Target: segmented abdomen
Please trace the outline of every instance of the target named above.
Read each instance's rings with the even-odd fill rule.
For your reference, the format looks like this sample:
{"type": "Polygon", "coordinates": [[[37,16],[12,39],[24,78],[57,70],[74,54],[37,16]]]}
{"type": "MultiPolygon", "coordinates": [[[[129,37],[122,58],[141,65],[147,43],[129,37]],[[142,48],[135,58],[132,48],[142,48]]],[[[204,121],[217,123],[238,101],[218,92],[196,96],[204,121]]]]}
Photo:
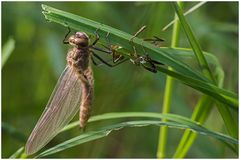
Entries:
{"type": "Polygon", "coordinates": [[[80,110],[80,127],[83,128],[84,128],[90,116],[92,103],[93,102],[94,92],[94,82],[92,69],[89,66],[88,69],[85,70],[83,74],[84,74],[84,76],[85,80],[80,80],[82,81],[81,85],[82,89],[81,103],[80,110]]]}
{"type": "Polygon", "coordinates": [[[89,53],[90,53],[88,49],[84,49],[74,48],[73,49],[69,51],[67,59],[69,65],[73,67],[78,77],[81,82],[81,88],[82,92],[81,94],[80,115],[79,119],[81,128],[84,128],[90,116],[92,101],[93,101],[94,89],[94,82],[93,73],[91,68],[89,64],[89,53]]]}

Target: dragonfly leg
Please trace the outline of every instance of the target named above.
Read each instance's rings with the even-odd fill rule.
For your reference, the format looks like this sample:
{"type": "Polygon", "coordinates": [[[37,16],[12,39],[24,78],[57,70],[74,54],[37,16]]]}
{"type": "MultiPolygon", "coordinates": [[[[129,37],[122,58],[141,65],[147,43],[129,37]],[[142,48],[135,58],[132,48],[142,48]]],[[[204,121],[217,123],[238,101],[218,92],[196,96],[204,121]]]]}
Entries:
{"type": "Polygon", "coordinates": [[[133,39],[136,37],[142,32],[146,29],[146,26],[142,26],[130,39],[129,41],[131,44],[133,48],[134,54],[134,55],[132,56],[137,57],[137,56],[136,48],[133,43],[133,39]]]}
{"type": "Polygon", "coordinates": [[[100,38],[98,33],[97,32],[99,28],[95,30],[97,31],[94,32],[95,36],[95,40],[94,41],[91,45],[92,46],[96,45],[96,44],[99,40],[100,38]]]}
{"type": "Polygon", "coordinates": [[[107,42],[108,42],[109,46],[110,45],[110,41],[109,38],[110,32],[108,32],[105,37],[107,42]]]}
{"type": "Polygon", "coordinates": [[[91,58],[91,59],[94,65],[97,66],[100,64],[97,64],[92,55],[91,58]]]}
{"type": "Polygon", "coordinates": [[[95,46],[90,46],[92,49],[102,52],[109,54],[112,54],[112,51],[110,50],[106,50],[99,48],[95,46]]]}
{"type": "Polygon", "coordinates": [[[99,41],[100,37],[98,33],[97,34],[98,28],[95,32],[96,39],[94,41],[90,46],[89,44],[89,47],[94,49],[98,51],[105,52],[103,53],[111,54],[112,52],[110,49],[106,50],[99,48],[95,46],[98,41],[99,41]]]}
{"type": "Polygon", "coordinates": [[[134,41],[132,40],[136,37],[142,32],[146,29],[146,26],[142,26],[130,39],[129,41],[134,41]]]}
{"type": "Polygon", "coordinates": [[[63,40],[64,45],[65,44],[69,44],[68,40],[66,40],[71,31],[70,27],[68,26],[67,25],[68,31],[65,36],[63,40]]]}
{"type": "Polygon", "coordinates": [[[156,36],[153,36],[153,38],[145,38],[142,40],[147,41],[151,43],[156,46],[159,46],[161,42],[164,42],[165,40],[156,36]]]}
{"type": "Polygon", "coordinates": [[[123,55],[119,54],[116,53],[116,49],[120,46],[115,45],[111,45],[110,42],[109,37],[110,33],[109,31],[106,35],[106,37],[105,37],[108,44],[108,46],[104,45],[101,45],[104,47],[108,49],[112,52],[112,62],[115,63],[119,62],[119,61],[124,59],[125,57],[123,55]]]}
{"type": "Polygon", "coordinates": [[[155,60],[151,60],[154,64],[163,65],[164,65],[164,64],[160,62],[155,60]]]}
{"type": "Polygon", "coordinates": [[[154,67],[151,68],[144,65],[141,65],[147,70],[151,72],[156,73],[157,73],[157,70],[155,64],[154,67]]]}
{"type": "MultiPolygon", "coordinates": [[[[91,51],[93,56],[99,60],[104,64],[110,67],[114,67],[128,60],[128,58],[126,58],[119,62],[114,64],[110,64],[104,60],[98,55],[96,54],[92,51],[91,51]]],[[[101,64],[96,64],[99,65],[101,64]]],[[[95,63],[96,63],[96,62],[95,61],[95,63]]]]}

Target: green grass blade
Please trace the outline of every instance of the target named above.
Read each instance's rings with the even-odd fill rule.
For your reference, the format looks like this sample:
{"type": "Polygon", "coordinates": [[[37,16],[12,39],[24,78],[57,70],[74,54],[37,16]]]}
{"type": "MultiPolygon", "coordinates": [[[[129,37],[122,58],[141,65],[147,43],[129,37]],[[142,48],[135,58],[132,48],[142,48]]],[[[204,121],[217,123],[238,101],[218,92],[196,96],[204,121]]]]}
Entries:
{"type": "MultiPolygon", "coordinates": [[[[206,1],[202,1],[198,3],[192,7],[184,13],[184,16],[186,16],[196,10],[200,7],[206,3],[208,2],[206,1]]],[[[166,30],[178,20],[178,18],[175,19],[174,17],[174,20],[173,20],[164,27],[163,27],[162,31],[165,31],[166,30]]]]}
{"type": "Polygon", "coordinates": [[[15,42],[13,38],[9,38],[8,40],[4,45],[2,51],[2,62],[1,60],[2,64],[2,68],[3,67],[13,51],[15,47],[15,42]]]}
{"type": "Polygon", "coordinates": [[[14,159],[19,158],[22,153],[23,153],[24,149],[24,147],[19,148],[14,154],[13,154],[8,158],[10,159],[14,159]]]}
{"type": "MultiPolygon", "coordinates": [[[[196,122],[190,119],[179,115],[173,114],[163,114],[159,113],[143,112],[118,112],[114,113],[107,113],[100,115],[94,116],[89,119],[89,123],[105,120],[109,120],[123,118],[121,119],[130,118],[144,118],[165,119],[169,121],[175,122],[181,124],[191,126],[191,127],[200,129],[201,127],[198,122],[196,122]],[[199,126],[200,128],[198,128],[199,126]]],[[[79,121],[75,121],[77,122],[73,122],[66,126],[61,132],[64,132],[71,129],[75,127],[79,127],[79,121]]]]}
{"type": "MultiPolygon", "coordinates": [[[[66,22],[69,27],[74,29],[83,31],[92,34],[98,29],[98,33],[101,37],[105,37],[109,33],[109,38],[112,44],[117,44],[115,45],[123,46],[128,52],[128,53],[132,51],[132,46],[129,42],[132,36],[132,35],[106,25],[87,19],[76,15],[59,10],[45,5],[42,5],[44,15],[47,20],[55,22],[66,26],[66,22]]],[[[193,77],[200,80],[204,82],[210,82],[208,79],[201,75],[201,73],[192,69],[187,65],[180,61],[174,59],[167,51],[157,47],[149,43],[145,42],[140,39],[136,37],[133,41],[135,47],[136,47],[138,54],[145,54],[144,50],[154,59],[159,60],[163,63],[171,67],[175,70],[182,74],[182,76],[186,76],[193,77]]],[[[235,101],[231,104],[237,106],[236,104],[237,98],[233,100],[226,95],[220,96],[219,95],[215,97],[221,97],[224,102],[227,101],[231,103],[230,101],[235,101]]],[[[107,40],[105,38],[101,38],[102,42],[107,40]]],[[[129,54],[124,54],[125,56],[129,56],[129,54]]],[[[213,94],[219,94],[217,91],[213,94]]],[[[227,91],[223,93],[224,95],[227,91]]],[[[208,92],[205,93],[208,94],[208,92]]],[[[222,99],[217,99],[220,100],[222,99]]]]}
{"type": "MultiPolygon", "coordinates": [[[[224,73],[224,71],[221,65],[216,56],[212,54],[207,52],[203,52],[205,59],[206,57],[207,62],[213,66],[214,70],[213,72],[217,79],[218,85],[221,89],[223,87],[224,73]]],[[[174,49],[172,48],[168,48],[166,47],[161,49],[172,50],[170,51],[169,51],[172,55],[174,57],[181,60],[182,61],[187,62],[185,61],[189,61],[193,64],[195,64],[197,63],[193,60],[196,60],[192,49],[188,48],[184,48],[174,47],[174,49]]]]}
{"type": "Polygon", "coordinates": [[[66,141],[54,147],[44,151],[36,156],[35,158],[44,157],[67,149],[78,145],[84,143],[91,141],[107,136],[107,135],[111,132],[107,130],[103,130],[101,131],[89,132],[82,134],[81,135],[66,141]]]}
{"type": "Polygon", "coordinates": [[[191,129],[201,134],[211,136],[225,142],[230,143],[236,143],[237,145],[238,141],[237,140],[225,135],[215,132],[213,132],[201,126],[194,123],[189,124],[185,123],[170,122],[166,122],[154,120],[140,120],[136,121],[131,121],[123,122],[108,126],[95,131],[89,131],[76,137],[59,144],[54,147],[44,151],[36,156],[37,157],[43,157],[59,152],[86,142],[101,138],[106,136],[110,134],[112,131],[121,129],[125,127],[142,127],[152,125],[159,126],[163,125],[175,128],[184,129],[191,129]]]}
{"type": "MultiPolygon", "coordinates": [[[[173,77],[169,76],[166,77],[166,82],[164,94],[162,109],[162,113],[169,113],[171,106],[172,97],[174,81],[173,77]]],[[[165,158],[166,156],[166,149],[168,133],[168,127],[164,126],[163,126],[161,127],[160,128],[159,137],[157,154],[157,158],[165,158]]],[[[178,46],[179,42],[180,28],[180,24],[178,20],[177,21],[177,16],[175,13],[175,22],[173,27],[172,38],[171,47],[173,48],[178,46]]],[[[172,70],[172,68],[168,66],[169,70],[172,70]]],[[[164,119],[163,120],[164,122],[164,119]]]]}
{"type": "MultiPolygon", "coordinates": [[[[191,48],[187,48],[173,47],[172,48],[166,47],[161,47],[162,50],[164,50],[172,55],[173,57],[182,61],[191,61],[192,64],[196,64],[196,60],[195,55],[192,49],[191,48]]],[[[209,64],[213,65],[215,67],[213,68],[218,68],[223,71],[222,67],[219,61],[216,56],[211,53],[203,51],[204,56],[209,64]]]]}
{"type": "MultiPolygon", "coordinates": [[[[207,117],[211,110],[213,103],[213,101],[207,96],[202,96],[196,105],[191,119],[200,123],[201,124],[204,122],[206,117],[207,117]],[[204,105],[204,107],[201,106],[204,105]],[[199,114],[200,113],[202,114],[199,114]]],[[[190,148],[197,136],[197,133],[195,133],[190,130],[186,130],[183,135],[177,148],[175,152],[173,157],[176,158],[183,158],[186,154],[190,148]]]]}
{"type": "MultiPolygon", "coordinates": [[[[90,123],[93,122],[104,120],[114,119],[123,118],[140,118],[138,117],[147,118],[152,118],[167,119],[170,121],[178,122],[181,123],[185,123],[190,124],[195,123],[195,122],[189,119],[182,116],[171,114],[164,114],[156,113],[146,112],[148,113],[142,112],[118,112],[114,113],[106,113],[104,114],[91,117],[88,122],[90,123]]],[[[63,132],[64,132],[75,127],[79,127],[79,121],[77,121],[69,124],[60,131],[63,132]]]]}
{"type": "Polygon", "coordinates": [[[214,78],[211,73],[211,71],[205,58],[203,54],[200,46],[192,31],[185,18],[182,12],[182,10],[180,6],[175,2],[174,3],[174,7],[177,14],[180,22],[184,30],[190,44],[193,49],[193,50],[198,61],[198,63],[201,69],[203,74],[208,78],[214,82],[214,78]]]}
{"type": "Polygon", "coordinates": [[[210,83],[200,81],[191,77],[188,77],[179,73],[178,72],[169,70],[163,67],[157,67],[157,69],[161,72],[165,73],[181,81],[185,84],[200,91],[205,94],[209,95],[217,100],[218,100],[223,103],[227,104],[233,109],[237,112],[238,106],[237,94],[236,96],[235,94],[230,92],[226,92],[215,86],[210,83]],[[215,93],[218,92],[218,94],[215,93]],[[224,95],[228,94],[227,95],[227,96],[224,95]]]}

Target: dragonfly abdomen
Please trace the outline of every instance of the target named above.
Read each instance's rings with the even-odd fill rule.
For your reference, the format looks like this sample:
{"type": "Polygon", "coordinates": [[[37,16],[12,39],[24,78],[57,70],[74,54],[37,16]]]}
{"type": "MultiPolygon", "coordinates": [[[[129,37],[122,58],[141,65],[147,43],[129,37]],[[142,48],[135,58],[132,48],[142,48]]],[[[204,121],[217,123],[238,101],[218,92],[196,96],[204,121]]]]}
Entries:
{"type": "Polygon", "coordinates": [[[89,66],[88,69],[84,71],[84,77],[87,79],[83,80],[82,81],[81,85],[82,89],[82,92],[81,103],[79,117],[80,115],[80,127],[83,128],[84,128],[90,116],[92,103],[93,102],[94,92],[94,82],[92,69],[89,66]]]}

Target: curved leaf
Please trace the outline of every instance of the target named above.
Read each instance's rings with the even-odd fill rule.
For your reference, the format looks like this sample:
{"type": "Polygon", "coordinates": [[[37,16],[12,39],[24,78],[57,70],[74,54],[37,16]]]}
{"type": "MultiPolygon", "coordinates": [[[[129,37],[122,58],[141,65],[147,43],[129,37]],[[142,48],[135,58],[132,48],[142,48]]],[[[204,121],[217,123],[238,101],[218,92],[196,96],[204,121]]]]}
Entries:
{"type": "Polygon", "coordinates": [[[92,131],[86,132],[78,136],[68,140],[53,147],[47,150],[46,150],[35,157],[43,157],[59,152],[78,145],[83,143],[101,138],[106,136],[110,134],[112,131],[121,129],[125,127],[142,127],[151,125],[162,126],[166,126],[174,128],[185,129],[190,129],[199,133],[199,134],[211,136],[225,142],[237,144],[238,142],[237,140],[228,136],[215,132],[208,130],[203,127],[197,125],[186,124],[174,122],[166,122],[154,120],[140,120],[136,121],[130,121],[119,123],[105,127],[96,131],[92,131]]]}

